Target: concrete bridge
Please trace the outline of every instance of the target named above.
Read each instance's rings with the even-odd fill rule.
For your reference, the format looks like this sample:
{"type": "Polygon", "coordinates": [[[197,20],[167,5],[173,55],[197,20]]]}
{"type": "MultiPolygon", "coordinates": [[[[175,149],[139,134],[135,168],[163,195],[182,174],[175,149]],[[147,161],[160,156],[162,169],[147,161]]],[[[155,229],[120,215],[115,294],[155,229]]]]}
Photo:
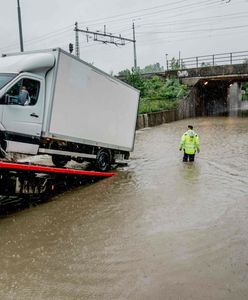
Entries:
{"type": "Polygon", "coordinates": [[[169,68],[169,64],[167,61],[167,71],[145,74],[142,75],[146,78],[150,78],[156,75],[164,79],[175,77],[179,78],[181,82],[191,87],[191,92],[188,96],[187,100],[188,104],[186,110],[184,102],[184,109],[185,113],[188,112],[189,116],[215,115],[225,113],[235,114],[240,109],[248,109],[248,103],[245,101],[241,101],[241,82],[248,82],[248,51],[242,51],[233,53],[221,54],[191,58],[180,59],[180,61],[174,61],[174,66],[177,70],[169,68]]]}
{"type": "Polygon", "coordinates": [[[168,70],[164,72],[152,73],[148,74],[144,74],[144,77],[148,78],[156,75],[160,77],[165,78],[177,77],[181,79],[182,83],[192,86],[196,84],[197,82],[202,81],[205,83],[207,81],[226,81],[230,84],[234,82],[244,82],[248,81],[248,63],[241,64],[229,65],[211,66],[194,68],[175,70],[168,70]]]}
{"type": "MultiPolygon", "coordinates": [[[[226,114],[237,114],[239,109],[248,109],[248,101],[241,101],[242,96],[241,85],[242,82],[248,82],[248,51],[241,51],[243,52],[238,52],[218,54],[186,58],[174,59],[166,62],[167,70],[162,72],[157,72],[142,74],[143,78],[151,78],[154,76],[158,76],[163,79],[173,78],[178,77],[183,84],[185,84],[190,87],[191,92],[189,94],[186,99],[184,99],[180,105],[182,106],[180,118],[211,115],[226,114]]],[[[124,79],[121,75],[119,79],[124,79]]]]}

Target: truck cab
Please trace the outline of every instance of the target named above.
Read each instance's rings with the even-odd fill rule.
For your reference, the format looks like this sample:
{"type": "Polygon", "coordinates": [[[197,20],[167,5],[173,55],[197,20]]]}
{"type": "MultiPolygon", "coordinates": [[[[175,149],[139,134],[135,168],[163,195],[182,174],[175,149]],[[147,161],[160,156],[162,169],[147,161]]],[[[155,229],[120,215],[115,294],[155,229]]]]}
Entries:
{"type": "Polygon", "coordinates": [[[37,54],[27,58],[23,55],[18,56],[18,61],[15,56],[11,56],[1,59],[0,66],[0,151],[1,156],[9,152],[28,154],[33,155],[38,153],[39,144],[41,135],[44,110],[45,94],[45,74],[54,64],[54,56],[51,55],[47,54],[41,54],[37,58],[37,54]]]}

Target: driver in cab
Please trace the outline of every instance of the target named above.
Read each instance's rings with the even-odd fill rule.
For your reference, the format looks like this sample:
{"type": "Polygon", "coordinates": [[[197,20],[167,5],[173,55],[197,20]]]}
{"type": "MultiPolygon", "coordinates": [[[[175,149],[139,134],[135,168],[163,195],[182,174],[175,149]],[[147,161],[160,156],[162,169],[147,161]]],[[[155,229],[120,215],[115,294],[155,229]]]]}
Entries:
{"type": "Polygon", "coordinates": [[[20,90],[19,97],[18,95],[18,100],[19,104],[24,106],[25,105],[29,105],[30,101],[30,99],[29,92],[28,92],[26,87],[24,86],[22,86],[20,90]]]}

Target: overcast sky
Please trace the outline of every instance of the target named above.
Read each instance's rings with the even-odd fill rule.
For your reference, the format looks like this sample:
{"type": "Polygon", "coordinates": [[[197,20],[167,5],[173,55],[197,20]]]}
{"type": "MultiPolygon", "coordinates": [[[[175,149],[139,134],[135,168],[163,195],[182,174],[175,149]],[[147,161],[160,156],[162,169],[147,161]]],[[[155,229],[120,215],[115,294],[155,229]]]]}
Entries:
{"type": "MultiPolygon", "coordinates": [[[[137,60],[140,67],[158,62],[165,67],[165,54],[168,53],[168,58],[177,57],[180,51],[181,57],[185,57],[219,53],[248,50],[248,0],[186,0],[81,0],[20,0],[23,26],[24,50],[33,50],[60,47],[68,51],[68,44],[75,41],[75,34],[73,30],[75,21],[79,22],[79,28],[84,29],[88,27],[91,31],[102,30],[106,24],[107,32],[128,38],[132,38],[132,22],[135,21],[137,46],[137,60]]],[[[133,66],[133,44],[129,43],[124,46],[108,45],[92,41],[89,37],[88,44],[84,33],[79,33],[80,45],[80,57],[84,60],[91,63],[107,72],[115,71],[114,73],[133,66]]],[[[1,5],[0,16],[0,53],[6,53],[19,51],[19,38],[17,12],[17,0],[0,0],[1,5]]]]}

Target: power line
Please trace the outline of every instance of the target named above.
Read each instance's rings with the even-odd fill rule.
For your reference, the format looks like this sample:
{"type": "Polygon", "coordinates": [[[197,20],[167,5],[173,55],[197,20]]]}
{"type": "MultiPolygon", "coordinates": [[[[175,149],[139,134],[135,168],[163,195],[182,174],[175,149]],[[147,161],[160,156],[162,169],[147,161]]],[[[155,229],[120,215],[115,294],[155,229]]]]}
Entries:
{"type": "MultiPolygon", "coordinates": [[[[72,28],[72,26],[71,25],[70,29],[62,30],[64,29],[57,30],[57,31],[42,35],[38,37],[27,40],[25,40],[25,44],[29,44],[34,42],[39,41],[45,40],[51,38],[55,38],[53,37],[59,35],[63,34],[62,35],[66,33],[71,32],[72,28]]],[[[1,50],[2,50],[6,49],[11,48],[17,45],[17,43],[13,43],[1,48],[0,49],[1,50]]]]}
{"type": "MultiPolygon", "coordinates": [[[[210,31],[228,30],[230,30],[235,29],[248,27],[248,24],[244,25],[236,26],[223,27],[219,28],[208,28],[204,29],[188,30],[170,31],[160,31],[154,32],[156,31],[150,32],[144,32],[142,33],[150,34],[159,34],[170,33],[174,34],[177,33],[191,33],[195,32],[210,31]]],[[[141,35],[142,32],[140,32],[141,35]]]]}
{"type": "MultiPolygon", "coordinates": [[[[116,15],[100,19],[94,19],[86,22],[99,22],[94,24],[100,24],[99,20],[109,20],[109,23],[117,24],[123,23],[123,21],[131,18],[135,18],[144,17],[149,19],[156,17],[156,19],[160,18],[165,15],[168,14],[167,20],[171,20],[187,13],[187,12],[191,14],[203,8],[209,9],[220,5],[219,0],[205,1],[196,1],[191,2],[187,1],[188,4],[179,6],[180,3],[185,3],[185,0],[181,0],[176,2],[150,7],[126,13],[116,15]],[[168,15],[169,12],[176,10],[180,13],[168,15]],[[123,16],[129,16],[121,19],[119,18],[123,16]],[[150,11],[147,13],[143,12],[150,11]],[[165,7],[165,9],[161,9],[165,7]]],[[[55,37],[61,36],[61,38],[68,34],[72,27],[73,26],[67,26],[60,29],[26,41],[24,42],[30,45],[39,43],[45,40],[53,39],[53,43],[55,37]]],[[[193,30],[187,32],[183,31],[176,31],[175,34],[186,33],[190,33],[194,34],[195,31],[191,31],[193,30]]],[[[7,49],[13,46],[17,46],[16,42],[1,49],[7,49]]],[[[181,23],[177,19],[174,25],[174,22],[169,23],[175,26],[181,23]]],[[[133,30],[122,26],[123,30],[128,31],[133,30]]],[[[207,31],[210,29],[202,29],[207,31]]],[[[195,24],[198,26],[200,24],[195,24]]],[[[166,22],[163,24],[166,25],[166,22]]],[[[166,33],[172,34],[168,32],[166,33]]]]}
{"type": "MultiPolygon", "coordinates": [[[[144,11],[157,9],[163,7],[174,6],[181,3],[185,2],[185,0],[181,0],[176,2],[163,5],[155,6],[139,10],[137,10],[123,14],[120,14],[100,19],[97,19],[98,20],[104,20],[116,18],[120,16],[130,15],[135,13],[144,11]]],[[[55,31],[54,31],[36,38],[35,38],[25,41],[25,43],[30,43],[37,40],[43,40],[58,34],[62,34],[62,33],[70,30],[71,26],[67,26],[55,31]]],[[[179,7],[173,7],[171,10],[184,8],[185,7],[189,7],[193,6],[198,5],[205,2],[206,1],[201,1],[203,2],[192,3],[185,6],[179,7]]],[[[18,44],[16,42],[5,47],[0,48],[1,50],[10,48],[14,47],[18,44]]],[[[110,22],[118,22],[121,20],[119,19],[117,20],[113,20],[110,22]]],[[[157,12],[153,12],[154,15],[154,13],[156,14],[161,13],[161,10],[157,12]]],[[[207,3],[210,4],[216,2],[216,0],[207,3]]],[[[162,11],[168,11],[169,13],[170,9],[167,8],[168,9],[162,11]]],[[[150,15],[151,15],[151,13],[147,14],[141,16],[150,15]]],[[[138,17],[141,15],[137,15],[133,17],[138,17]]],[[[96,19],[90,21],[88,22],[96,21],[96,19]]],[[[130,18],[124,18],[126,19],[124,20],[128,19],[130,18]]],[[[99,22],[95,24],[100,24],[99,22]]]]}
{"type": "Polygon", "coordinates": [[[155,22],[149,23],[142,23],[139,25],[146,26],[154,26],[171,25],[178,26],[176,25],[181,25],[185,26],[186,23],[194,23],[191,25],[199,25],[199,22],[206,22],[210,24],[212,24],[213,21],[211,21],[213,19],[217,21],[217,22],[221,21],[218,19],[222,19],[228,17],[230,18],[227,21],[229,21],[231,17],[231,19],[234,19],[247,18],[248,14],[247,12],[239,14],[241,13],[239,13],[222,15],[215,15],[210,17],[202,18],[193,18],[180,20],[180,22],[176,21],[178,22],[170,21],[172,22],[165,21],[167,22],[163,22],[153,23],[155,22]]]}
{"type": "MultiPolygon", "coordinates": [[[[185,24],[190,24],[186,27],[192,26],[197,26],[199,29],[199,26],[204,25],[212,25],[217,23],[217,24],[224,21],[219,19],[225,19],[227,16],[228,18],[227,22],[231,19],[236,19],[247,18],[248,14],[243,12],[239,13],[228,14],[224,15],[215,15],[210,17],[200,18],[183,19],[179,21],[174,22],[170,21],[162,22],[155,23],[155,22],[150,23],[146,23],[140,22],[137,28],[148,27],[159,27],[165,25],[173,25],[174,27],[183,26],[185,27],[185,24]],[[214,20],[215,22],[211,21],[214,20]]],[[[126,27],[118,27],[118,30],[122,32],[126,32],[132,30],[130,29],[132,28],[124,26],[126,27]]]]}
{"type": "MultiPolygon", "coordinates": [[[[218,2],[217,4],[214,0],[214,2],[209,2],[201,5],[197,7],[193,7],[196,9],[190,9],[189,13],[191,14],[196,12],[196,11],[204,9],[205,12],[207,9],[222,6],[223,8],[223,3],[218,2]]],[[[171,24],[175,26],[185,21],[180,19],[181,22],[178,22],[178,17],[183,15],[184,16],[186,15],[188,11],[184,9],[184,12],[182,13],[166,16],[166,20],[172,20],[173,18],[177,18],[177,20],[168,22],[161,22],[161,26],[163,23],[164,25],[169,24],[171,24]]],[[[142,27],[142,25],[145,26],[144,22],[141,21],[137,27],[138,28],[142,27]]],[[[155,24],[158,24],[159,27],[159,23],[154,23],[150,23],[153,27],[157,25],[155,24]]],[[[202,20],[199,18],[195,18],[191,20],[202,20]]],[[[211,19],[214,17],[209,17],[205,19],[211,19]]],[[[218,17],[218,16],[215,17],[219,19],[223,16],[218,17]]],[[[185,20],[190,23],[191,21],[189,20],[185,20]]],[[[156,20],[158,20],[158,16],[156,16],[156,20]]],[[[196,26],[199,26],[199,23],[197,23],[196,26]]],[[[237,1],[234,3],[236,3],[240,0],[235,0],[237,1]]],[[[160,17],[164,14],[162,12],[160,17]]],[[[150,18],[155,16],[148,16],[150,18]]],[[[124,31],[126,32],[129,30],[127,29],[124,31]]],[[[117,22],[120,23],[120,20],[117,22]]],[[[217,19],[215,23],[218,21],[217,19]]],[[[187,7],[189,8],[188,4],[187,7]]],[[[199,3],[200,2],[196,3],[199,4],[199,3]]]]}
{"type": "Polygon", "coordinates": [[[167,4],[156,6],[146,8],[133,11],[132,11],[122,14],[113,15],[108,17],[98,19],[94,19],[83,21],[85,22],[81,22],[78,24],[87,24],[92,26],[94,25],[98,25],[103,23],[101,22],[102,23],[99,22],[100,20],[104,22],[106,23],[106,20],[111,19],[113,19],[118,18],[123,16],[135,14],[136,12],[140,12],[144,11],[151,10],[163,7],[167,7],[171,5],[179,4],[185,2],[185,0],[181,0],[176,2],[167,4]],[[96,22],[97,20],[98,22],[94,24],[90,24],[92,22],[96,22]]]}
{"type": "MultiPolygon", "coordinates": [[[[157,44],[160,44],[164,42],[169,43],[173,43],[179,41],[189,40],[189,38],[184,35],[182,35],[180,36],[182,37],[178,36],[174,38],[172,37],[168,38],[168,37],[161,39],[150,39],[149,42],[149,46],[157,44]]],[[[211,33],[198,35],[199,36],[194,36],[190,35],[190,41],[197,39],[203,39],[210,38],[214,38],[219,36],[222,37],[230,34],[229,32],[225,32],[220,35],[217,34],[213,35],[211,33]]],[[[145,45],[148,43],[144,40],[139,43],[140,47],[141,45],[145,45]]],[[[235,35],[246,34],[246,31],[242,31],[244,32],[239,32],[235,35]]]]}
{"type": "MultiPolygon", "coordinates": [[[[211,2],[206,3],[206,1],[204,0],[205,1],[194,3],[190,4],[192,5],[187,5],[182,7],[182,6],[180,7],[176,7],[176,9],[181,8],[188,7],[186,8],[191,8],[191,6],[198,6],[197,9],[198,10],[202,8],[203,7],[208,6],[208,7],[214,4],[214,2],[216,6],[216,0],[212,0],[211,2]],[[203,4],[205,5],[200,5],[199,7],[199,4],[203,4]]],[[[149,15],[149,16],[152,15],[160,13],[165,11],[163,10],[161,11],[150,13],[143,15],[141,16],[149,15]]],[[[125,20],[128,18],[123,18],[125,19],[119,19],[118,22],[121,20],[125,20]]],[[[134,16],[136,17],[140,17],[141,15],[136,15],[138,16],[134,16]]],[[[180,2],[182,2],[181,0],[180,2]]],[[[173,9],[175,9],[174,7],[173,9]]],[[[114,22],[116,22],[115,20],[114,22]]],[[[99,22],[98,24],[100,24],[99,22]]],[[[191,11],[192,13],[192,10],[191,11]]]]}
{"type": "MultiPolygon", "coordinates": [[[[206,1],[207,0],[203,0],[203,1],[189,4],[181,6],[179,6],[169,9],[165,9],[153,12],[151,12],[144,14],[138,14],[133,16],[122,18],[117,20],[113,20],[105,23],[119,22],[125,20],[130,20],[130,18],[134,19],[137,18],[141,18],[147,16],[155,15],[159,14],[163,12],[167,12],[167,13],[173,10],[179,10],[183,8],[190,8],[196,6],[197,6],[200,8],[214,4],[217,4],[216,2],[217,0],[208,1],[206,4],[206,1]],[[199,4],[204,4],[206,5],[200,5],[199,7],[199,4]]],[[[91,26],[104,24],[101,22],[96,22],[98,23],[90,24],[91,26]]],[[[128,14],[117,15],[118,17],[123,15],[123,16],[131,14],[134,14],[132,13],[126,13],[128,14]]],[[[181,3],[184,2],[185,4],[185,0],[174,3],[175,4],[181,3]]],[[[85,22],[81,22],[78,24],[85,24],[86,22],[86,21],[85,22]]],[[[150,10],[151,8],[149,9],[143,9],[146,10],[150,10]]],[[[86,24],[89,25],[90,21],[86,24]]],[[[221,4],[219,3],[218,3],[219,6],[221,4]]],[[[139,12],[141,11],[143,10],[139,10],[139,12]]],[[[165,5],[164,5],[162,6],[167,6],[165,5]]]]}

